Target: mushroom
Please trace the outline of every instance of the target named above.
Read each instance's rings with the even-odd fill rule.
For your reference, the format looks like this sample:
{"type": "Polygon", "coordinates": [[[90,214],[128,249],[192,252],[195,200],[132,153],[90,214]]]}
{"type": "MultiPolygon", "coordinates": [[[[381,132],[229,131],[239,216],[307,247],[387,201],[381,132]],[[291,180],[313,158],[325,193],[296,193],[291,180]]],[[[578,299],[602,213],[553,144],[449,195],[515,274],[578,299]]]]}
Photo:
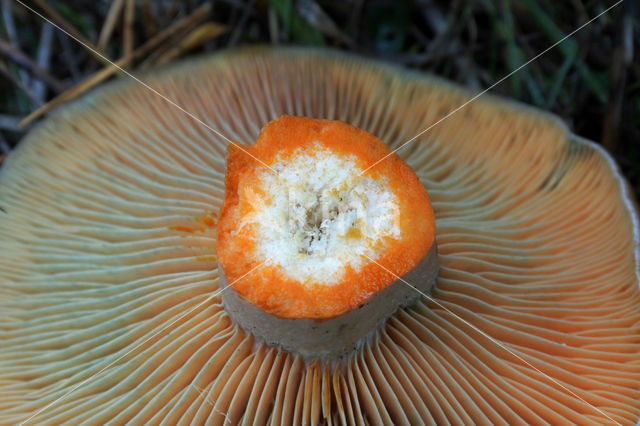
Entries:
{"type": "Polygon", "coordinates": [[[485,95],[420,133],[472,98],[467,91],[423,74],[329,51],[249,48],[187,62],[142,78],[156,93],[132,81],[115,82],[56,112],[27,135],[0,172],[0,424],[124,423],[139,424],[367,424],[635,424],[640,416],[640,230],[629,192],[613,160],[596,145],[571,134],[555,116],[485,95]],[[439,270],[435,287],[410,306],[400,308],[353,352],[339,359],[315,359],[267,343],[242,329],[224,310],[216,249],[218,216],[224,197],[225,157],[230,140],[250,146],[264,125],[284,114],[341,121],[371,133],[393,149],[421,134],[397,153],[416,174],[428,192],[435,215],[439,270]]]}

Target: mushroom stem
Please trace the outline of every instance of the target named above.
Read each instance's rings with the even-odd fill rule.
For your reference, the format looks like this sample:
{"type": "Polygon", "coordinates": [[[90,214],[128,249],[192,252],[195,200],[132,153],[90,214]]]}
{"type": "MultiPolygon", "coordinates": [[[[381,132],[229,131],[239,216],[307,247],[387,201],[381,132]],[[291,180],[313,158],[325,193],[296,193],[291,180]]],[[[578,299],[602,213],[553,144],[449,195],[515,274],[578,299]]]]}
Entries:
{"type": "Polygon", "coordinates": [[[438,270],[436,245],[434,244],[426,255],[403,279],[407,282],[414,284],[415,288],[397,280],[365,302],[349,312],[327,319],[298,319],[282,318],[264,311],[242,298],[227,281],[221,269],[220,278],[223,304],[230,317],[245,330],[268,344],[278,346],[290,352],[297,353],[308,359],[314,358],[331,359],[345,357],[357,351],[398,309],[412,305],[420,296],[420,292],[429,294],[433,288],[438,270]]]}

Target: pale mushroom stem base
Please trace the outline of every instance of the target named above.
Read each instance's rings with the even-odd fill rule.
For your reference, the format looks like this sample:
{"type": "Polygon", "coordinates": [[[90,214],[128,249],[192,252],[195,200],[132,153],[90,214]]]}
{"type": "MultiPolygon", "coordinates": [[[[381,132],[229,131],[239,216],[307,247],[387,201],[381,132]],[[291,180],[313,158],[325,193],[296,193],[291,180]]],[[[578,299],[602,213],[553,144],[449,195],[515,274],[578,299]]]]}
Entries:
{"type": "Polygon", "coordinates": [[[399,309],[410,305],[420,298],[421,293],[429,294],[434,285],[438,269],[436,243],[434,243],[429,251],[419,263],[402,278],[405,282],[397,280],[373,296],[368,301],[356,308],[339,316],[322,320],[281,318],[265,312],[241,297],[228,283],[221,268],[219,270],[223,304],[230,317],[247,332],[271,345],[279,346],[288,352],[300,354],[307,359],[320,359],[329,360],[346,357],[357,351],[389,317],[399,309]]]}

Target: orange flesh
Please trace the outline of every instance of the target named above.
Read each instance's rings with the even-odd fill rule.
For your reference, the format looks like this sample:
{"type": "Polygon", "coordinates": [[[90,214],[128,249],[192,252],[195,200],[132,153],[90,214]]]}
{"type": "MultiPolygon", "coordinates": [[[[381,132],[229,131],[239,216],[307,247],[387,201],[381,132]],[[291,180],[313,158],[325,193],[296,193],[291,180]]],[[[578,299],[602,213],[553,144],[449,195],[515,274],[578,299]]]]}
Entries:
{"type": "MultiPolygon", "coordinates": [[[[284,318],[302,318],[325,319],[337,316],[356,308],[367,301],[375,294],[397,280],[394,276],[369,260],[357,271],[347,265],[340,281],[332,285],[311,285],[290,278],[279,265],[268,263],[261,265],[266,259],[256,256],[256,242],[250,232],[237,232],[239,225],[251,211],[245,205],[241,208],[239,192],[259,192],[259,177],[266,169],[255,158],[270,166],[280,159],[289,157],[294,151],[309,150],[318,144],[336,154],[355,157],[358,167],[363,170],[390,153],[389,147],[372,135],[342,122],[288,116],[284,116],[265,125],[255,145],[241,148],[230,144],[227,162],[225,198],[218,223],[218,237],[217,254],[226,278],[240,296],[265,312],[284,318]],[[256,266],[260,269],[240,279],[256,266]]],[[[399,205],[399,225],[401,238],[397,239],[387,238],[375,261],[399,276],[405,275],[426,255],[434,242],[435,221],[428,195],[413,171],[397,155],[393,154],[366,172],[365,176],[386,180],[388,190],[394,194],[399,205]]],[[[350,237],[357,238],[359,233],[355,230],[350,237]]]]}

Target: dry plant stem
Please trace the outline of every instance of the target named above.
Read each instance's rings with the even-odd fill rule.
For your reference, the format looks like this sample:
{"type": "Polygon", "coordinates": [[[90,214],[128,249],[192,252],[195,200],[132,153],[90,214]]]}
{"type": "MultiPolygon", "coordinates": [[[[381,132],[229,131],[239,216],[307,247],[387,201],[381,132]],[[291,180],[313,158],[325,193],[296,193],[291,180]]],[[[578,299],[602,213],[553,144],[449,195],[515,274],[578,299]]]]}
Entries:
{"type": "Polygon", "coordinates": [[[157,33],[157,29],[152,8],[151,7],[150,0],[142,0],[142,14],[144,21],[147,34],[148,37],[151,37],[157,33]]]}
{"type": "Polygon", "coordinates": [[[13,17],[11,6],[12,3],[11,0],[2,0],[1,7],[2,5],[2,11],[3,27],[11,43],[18,46],[18,38],[13,17]]]}
{"type": "Polygon", "coordinates": [[[233,32],[231,35],[228,45],[229,48],[236,45],[238,40],[244,29],[254,7],[255,0],[250,0],[247,5],[247,7],[243,8],[243,12],[238,21],[234,26],[235,27],[233,32]]]}
{"type": "MultiPolygon", "coordinates": [[[[111,61],[109,59],[101,55],[96,46],[84,37],[70,24],[59,14],[43,0],[33,0],[44,12],[44,15],[48,15],[50,20],[65,31],[74,38],[90,48],[89,51],[99,62],[107,64],[111,61]]],[[[30,5],[21,0],[14,0],[26,8],[34,10],[30,5]]]]}
{"type": "Polygon", "coordinates": [[[177,45],[173,46],[166,52],[159,57],[154,61],[154,65],[158,65],[170,63],[189,51],[202,45],[208,41],[213,39],[227,32],[229,28],[227,26],[213,22],[206,22],[189,33],[177,43],[177,45]]]}
{"type": "MultiPolygon", "coordinates": [[[[1,152],[3,159],[11,150],[9,146],[9,145],[0,132],[0,154],[1,152]]],[[[2,119],[1,115],[0,117],[0,121],[2,119]]]]}
{"type": "Polygon", "coordinates": [[[268,7],[268,16],[269,36],[272,44],[277,44],[279,40],[279,35],[278,20],[277,15],[275,11],[272,7],[268,7]]]}
{"type": "Polygon", "coordinates": [[[0,114],[0,129],[4,129],[12,131],[17,132],[21,131],[19,124],[22,117],[11,116],[11,115],[0,114]]]}
{"type": "Polygon", "coordinates": [[[350,37],[351,40],[358,40],[360,31],[360,22],[364,4],[364,0],[356,0],[351,2],[351,8],[352,10],[349,19],[349,23],[348,27],[352,29],[350,37]]]}
{"type": "Polygon", "coordinates": [[[169,5],[166,10],[166,15],[170,17],[173,17],[177,12],[177,6],[178,0],[171,0],[171,2],[169,5]]]}
{"type": "MultiPolygon", "coordinates": [[[[8,37],[10,43],[16,50],[20,50],[20,45],[18,36],[13,17],[12,8],[12,4],[11,0],[2,0],[2,19],[3,27],[8,37]]],[[[29,84],[29,77],[25,70],[18,70],[20,80],[25,86],[29,84]]]]}
{"type": "Polygon", "coordinates": [[[4,40],[0,39],[0,54],[10,59],[39,78],[56,92],[59,93],[65,90],[64,84],[59,81],[52,76],[44,69],[23,53],[12,46],[4,40]]]}
{"type": "MultiPolygon", "coordinates": [[[[193,37],[198,38],[197,32],[210,23],[203,24],[199,27],[196,27],[207,18],[207,14],[198,14],[196,17],[193,13],[194,19],[190,19],[180,30],[171,35],[170,40],[157,48],[143,61],[139,64],[138,69],[143,70],[147,69],[155,65],[166,62],[165,55],[179,57],[185,48],[185,44],[189,44],[193,42],[193,37]]],[[[212,23],[214,26],[219,24],[212,23]]]]}
{"type": "Polygon", "coordinates": [[[70,34],[87,45],[95,49],[96,47],[93,43],[88,40],[68,22],[52,7],[44,0],[33,0],[33,2],[53,21],[70,34]]]}
{"type": "MultiPolygon", "coordinates": [[[[37,53],[36,63],[41,69],[46,70],[49,68],[50,61],[54,36],[54,28],[49,22],[44,22],[41,31],[40,41],[37,53]]],[[[44,102],[46,93],[46,87],[44,82],[37,80],[32,83],[33,91],[36,97],[42,102],[44,102]]]]}
{"type": "Polygon", "coordinates": [[[211,5],[207,3],[197,9],[190,15],[172,25],[162,32],[158,34],[134,51],[130,56],[122,58],[99,71],[72,88],[53,99],[45,105],[37,109],[28,115],[20,124],[21,127],[25,127],[34,120],[47,113],[54,108],[70,100],[75,98],[111,76],[118,71],[118,67],[123,67],[127,66],[132,62],[156,48],[168,39],[185,28],[191,26],[194,21],[199,21],[205,18],[209,12],[211,5]]]}
{"type": "Polygon", "coordinates": [[[0,75],[2,75],[10,81],[17,87],[24,92],[35,105],[42,105],[34,95],[32,91],[29,87],[24,85],[21,81],[14,77],[14,75],[10,71],[4,64],[0,62],[0,75]]]}
{"type": "Polygon", "coordinates": [[[434,40],[428,48],[426,54],[426,58],[455,56],[454,62],[461,75],[465,76],[468,84],[475,88],[480,86],[478,78],[474,74],[469,72],[470,66],[470,62],[466,56],[459,54],[458,50],[460,49],[458,40],[453,41],[449,40],[452,31],[455,24],[455,17],[453,12],[445,18],[438,8],[431,5],[432,2],[428,0],[422,9],[423,15],[436,35],[434,40]]]}
{"type": "Polygon", "coordinates": [[[315,0],[302,0],[295,3],[297,12],[310,24],[319,31],[328,36],[337,39],[351,48],[354,47],[353,41],[343,32],[340,29],[332,19],[321,7],[315,0]]]}
{"type": "Polygon", "coordinates": [[[122,9],[123,3],[124,5],[124,0],[114,0],[111,4],[100,33],[97,45],[97,49],[101,52],[104,52],[110,38],[117,22],[117,18],[122,9]]]}
{"type": "Polygon", "coordinates": [[[134,34],[133,27],[135,20],[135,0],[127,0],[124,13],[123,38],[123,45],[124,57],[128,57],[132,54],[134,45],[134,34]]]}
{"type": "Polygon", "coordinates": [[[67,35],[62,32],[58,31],[54,31],[57,40],[61,48],[61,57],[64,62],[67,69],[71,76],[71,80],[73,84],[77,83],[83,76],[82,76],[77,58],[73,51],[71,39],[67,35]]]}
{"type": "Polygon", "coordinates": [[[633,58],[633,25],[630,2],[623,4],[622,23],[618,28],[618,43],[613,52],[610,75],[610,87],[609,96],[606,113],[603,125],[602,142],[606,149],[612,152],[616,150],[619,140],[623,99],[626,85],[628,69],[632,62],[633,58]]]}

